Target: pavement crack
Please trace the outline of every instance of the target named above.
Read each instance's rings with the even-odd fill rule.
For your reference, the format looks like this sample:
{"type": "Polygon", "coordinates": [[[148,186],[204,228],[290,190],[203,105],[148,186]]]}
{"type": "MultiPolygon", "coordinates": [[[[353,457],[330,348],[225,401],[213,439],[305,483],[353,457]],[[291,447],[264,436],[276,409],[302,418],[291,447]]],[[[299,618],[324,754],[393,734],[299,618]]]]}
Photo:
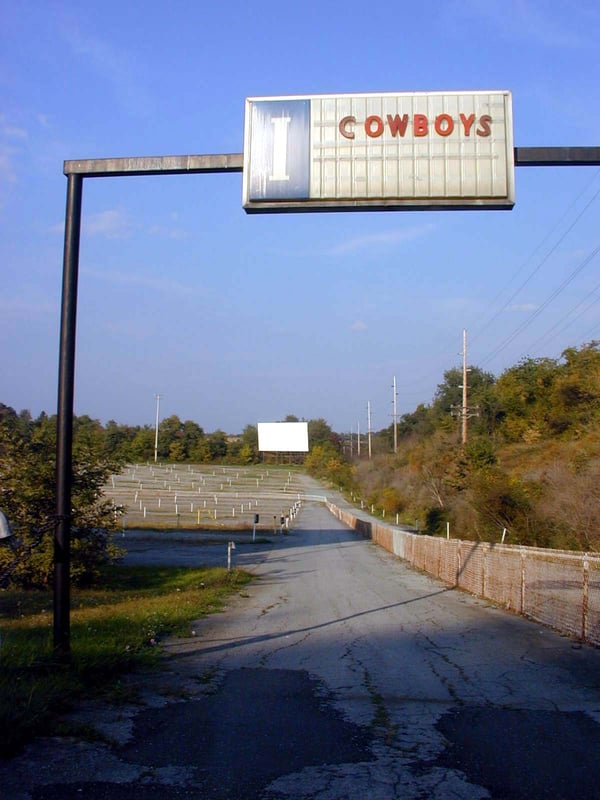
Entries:
{"type": "MultiPolygon", "coordinates": [[[[461,680],[468,686],[471,682],[469,677],[461,665],[454,661],[428,636],[421,632],[418,636],[428,644],[424,648],[430,655],[438,658],[447,666],[453,668],[458,674],[461,680]]],[[[463,705],[464,703],[450,677],[437,668],[432,658],[428,659],[430,668],[433,673],[445,687],[457,705],[463,705]]]]}
{"type": "Polygon", "coordinates": [[[276,601],[265,607],[261,610],[260,614],[261,616],[266,615],[270,611],[282,604],[289,602],[287,598],[281,595],[276,601]]]}
{"type": "Polygon", "coordinates": [[[386,745],[390,746],[394,743],[398,730],[398,726],[393,723],[391,716],[385,704],[383,696],[376,688],[373,680],[368,670],[364,668],[363,679],[364,685],[369,695],[373,710],[373,717],[370,724],[386,745]]]}
{"type": "Polygon", "coordinates": [[[268,652],[263,654],[259,660],[259,667],[265,667],[267,660],[281,652],[298,646],[305,642],[311,635],[311,631],[307,632],[301,637],[292,642],[285,644],[273,649],[268,652]]]}

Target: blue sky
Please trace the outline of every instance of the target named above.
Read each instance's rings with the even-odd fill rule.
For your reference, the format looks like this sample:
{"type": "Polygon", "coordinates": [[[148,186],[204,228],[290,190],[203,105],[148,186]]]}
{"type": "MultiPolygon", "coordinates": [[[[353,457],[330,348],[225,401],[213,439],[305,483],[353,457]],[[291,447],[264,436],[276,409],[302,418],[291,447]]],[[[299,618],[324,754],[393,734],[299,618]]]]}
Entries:
{"type": "MultiPolygon", "coordinates": [[[[461,364],[462,328],[468,329],[469,362],[497,374],[526,356],[559,356],[564,348],[600,338],[600,283],[599,168],[516,169],[516,204],[512,211],[419,212],[246,215],[242,208],[241,174],[85,180],[80,268],[75,413],[123,423],[153,425],[156,393],[161,393],[161,414],[195,420],[207,430],[241,431],[246,424],[281,419],[287,414],[325,418],[337,431],[366,430],[367,400],[371,403],[374,431],[391,424],[393,376],[397,381],[399,414],[431,401],[445,370],[461,364]]],[[[600,125],[600,8],[596,1],[472,0],[360,3],[355,1],[245,2],[36,2],[0,0],[0,302],[1,402],[34,413],[55,412],[66,177],[62,173],[64,159],[129,156],[242,152],[245,97],[275,95],[509,89],[513,94],[514,138],[516,146],[598,145],[600,125]]]]}

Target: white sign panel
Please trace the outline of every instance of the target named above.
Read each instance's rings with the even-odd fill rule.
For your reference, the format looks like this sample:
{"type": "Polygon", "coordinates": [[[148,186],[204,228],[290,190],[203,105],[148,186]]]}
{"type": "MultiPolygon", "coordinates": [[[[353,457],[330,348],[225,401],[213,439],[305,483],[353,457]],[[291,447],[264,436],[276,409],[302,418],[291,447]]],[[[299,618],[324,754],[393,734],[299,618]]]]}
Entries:
{"type": "Polygon", "coordinates": [[[309,448],[308,443],[308,422],[279,422],[277,423],[258,423],[258,449],[262,452],[308,452],[309,448]]]}
{"type": "Polygon", "coordinates": [[[424,93],[250,98],[246,101],[243,183],[243,204],[247,212],[329,209],[448,208],[511,208],[514,204],[514,152],[512,126],[512,99],[509,91],[424,93]]]}

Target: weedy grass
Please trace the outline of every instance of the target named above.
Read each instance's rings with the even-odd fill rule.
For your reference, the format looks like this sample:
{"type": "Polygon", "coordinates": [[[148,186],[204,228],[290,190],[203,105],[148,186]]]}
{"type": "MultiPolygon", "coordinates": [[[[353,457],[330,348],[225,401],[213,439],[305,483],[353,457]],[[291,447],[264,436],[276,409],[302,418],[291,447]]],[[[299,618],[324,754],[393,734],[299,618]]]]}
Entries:
{"type": "Polygon", "coordinates": [[[191,621],[221,610],[227,596],[238,591],[251,580],[250,574],[235,570],[229,572],[223,568],[190,569],[184,568],[117,566],[105,572],[97,589],[72,589],[71,606],[71,651],[68,657],[56,655],[53,650],[53,618],[51,593],[39,591],[7,590],[0,592],[0,728],[3,732],[0,757],[12,756],[27,742],[39,735],[51,735],[57,731],[58,717],[82,697],[107,693],[118,696],[121,678],[128,673],[158,665],[161,651],[160,642],[166,635],[188,635],[191,621]]]}

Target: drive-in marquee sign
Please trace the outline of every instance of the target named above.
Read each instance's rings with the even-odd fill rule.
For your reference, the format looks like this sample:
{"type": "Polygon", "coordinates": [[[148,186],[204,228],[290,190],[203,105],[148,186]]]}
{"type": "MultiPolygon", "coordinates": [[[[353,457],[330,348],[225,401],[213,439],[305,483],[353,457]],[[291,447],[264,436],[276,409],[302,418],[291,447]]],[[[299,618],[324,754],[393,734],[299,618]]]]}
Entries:
{"type": "Polygon", "coordinates": [[[408,208],[511,208],[514,204],[514,158],[511,93],[507,91],[476,92],[327,95],[262,98],[249,98],[246,102],[243,181],[243,204],[247,212],[408,208]]]}

